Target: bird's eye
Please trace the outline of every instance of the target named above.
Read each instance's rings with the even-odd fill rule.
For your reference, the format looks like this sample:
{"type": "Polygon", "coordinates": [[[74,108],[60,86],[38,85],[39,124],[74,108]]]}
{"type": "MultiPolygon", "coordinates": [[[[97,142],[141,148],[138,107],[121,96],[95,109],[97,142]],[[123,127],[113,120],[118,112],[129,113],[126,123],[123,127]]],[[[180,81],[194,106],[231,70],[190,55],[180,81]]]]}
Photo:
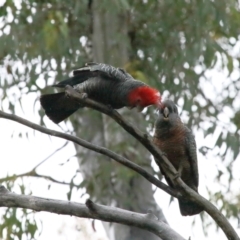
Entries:
{"type": "Polygon", "coordinates": [[[139,105],[141,103],[141,99],[139,98],[137,99],[136,100],[136,105],[139,105]]]}

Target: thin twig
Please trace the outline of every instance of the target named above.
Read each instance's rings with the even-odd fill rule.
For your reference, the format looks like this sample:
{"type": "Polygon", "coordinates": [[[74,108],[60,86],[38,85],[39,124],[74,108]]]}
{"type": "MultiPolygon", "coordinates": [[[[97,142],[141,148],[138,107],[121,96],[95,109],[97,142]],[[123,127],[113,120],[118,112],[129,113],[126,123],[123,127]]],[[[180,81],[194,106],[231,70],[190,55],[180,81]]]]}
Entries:
{"type": "Polygon", "coordinates": [[[16,174],[9,176],[8,176],[4,178],[0,178],[0,183],[2,183],[8,181],[14,181],[19,178],[27,177],[31,177],[42,178],[51,181],[51,182],[63,185],[67,185],[69,186],[71,185],[78,188],[80,186],[70,182],[63,182],[49,176],[45,175],[41,175],[37,173],[33,170],[20,174],[16,174]]]}
{"type": "Polygon", "coordinates": [[[69,142],[68,141],[64,143],[61,147],[57,149],[47,157],[35,166],[32,170],[36,170],[36,169],[50,158],[59,151],[63,149],[69,142]]]}
{"type": "Polygon", "coordinates": [[[65,185],[73,185],[74,187],[78,187],[78,185],[76,185],[73,183],[68,182],[70,183],[60,181],[53,178],[49,176],[45,175],[41,175],[36,172],[37,168],[45,162],[55,154],[66,146],[69,142],[67,140],[61,147],[57,149],[47,157],[39,163],[34,167],[33,166],[32,170],[26,172],[21,174],[16,174],[9,176],[8,176],[4,178],[0,178],[0,183],[2,183],[6,181],[14,181],[18,178],[27,177],[32,177],[43,178],[55,183],[65,185]]]}

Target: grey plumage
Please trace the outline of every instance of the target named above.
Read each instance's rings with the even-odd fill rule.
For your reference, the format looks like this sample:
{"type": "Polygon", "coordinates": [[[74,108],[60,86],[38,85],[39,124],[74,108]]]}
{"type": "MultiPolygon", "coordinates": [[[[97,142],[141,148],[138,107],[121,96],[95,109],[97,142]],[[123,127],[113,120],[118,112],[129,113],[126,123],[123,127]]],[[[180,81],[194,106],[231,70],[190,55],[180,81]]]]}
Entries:
{"type": "MultiPolygon", "coordinates": [[[[86,93],[88,97],[96,101],[110,106],[116,110],[125,106],[131,107],[139,107],[141,109],[149,105],[154,104],[160,101],[160,95],[158,91],[149,87],[141,81],[136,80],[129,74],[121,68],[116,68],[110,65],[99,63],[89,63],[84,67],[73,71],[73,77],[70,78],[53,85],[52,87],[63,88],[67,85],[71,86],[80,93],[86,93]],[[129,96],[134,90],[144,86],[149,89],[146,94],[142,91],[137,96],[129,96]]],[[[40,96],[40,101],[43,108],[44,108],[47,115],[53,122],[58,123],[60,122],[80,108],[84,107],[65,96],[64,92],[56,94],[48,94],[40,96]]]]}
{"type": "MultiPolygon", "coordinates": [[[[159,112],[158,118],[155,124],[154,143],[156,145],[165,153],[170,162],[171,162],[178,172],[183,181],[191,188],[198,193],[199,178],[197,158],[196,145],[195,139],[192,133],[182,122],[179,116],[177,108],[175,104],[171,100],[167,100],[162,103],[162,106],[159,112]]],[[[179,202],[180,211],[183,216],[192,215],[200,213],[203,209],[197,204],[193,202],[184,199],[180,199],[179,202]]],[[[175,188],[175,187],[171,181],[166,175],[163,169],[159,166],[163,175],[164,175],[167,182],[170,187],[175,188]]]]}

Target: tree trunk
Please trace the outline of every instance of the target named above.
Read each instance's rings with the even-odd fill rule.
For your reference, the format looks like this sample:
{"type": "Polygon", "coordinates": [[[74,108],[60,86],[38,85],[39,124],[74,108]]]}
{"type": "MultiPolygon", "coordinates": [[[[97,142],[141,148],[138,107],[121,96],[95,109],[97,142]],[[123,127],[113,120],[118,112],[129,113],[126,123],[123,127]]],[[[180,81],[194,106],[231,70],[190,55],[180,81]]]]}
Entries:
{"type": "MultiPolygon", "coordinates": [[[[150,210],[162,221],[167,222],[159,206],[157,205],[153,196],[154,193],[151,184],[137,174],[113,161],[81,147],[76,145],[76,149],[79,154],[80,171],[82,172],[87,190],[92,199],[102,204],[106,204],[142,213],[146,213],[150,210]]],[[[102,62],[111,64],[115,66],[123,67],[128,61],[128,50],[130,46],[128,39],[128,23],[127,10],[123,10],[119,13],[114,6],[114,1],[109,3],[108,10],[103,6],[101,1],[93,1],[92,12],[93,36],[92,34],[93,60],[97,62],[102,62]]],[[[84,138],[92,143],[106,147],[123,155],[133,161],[147,168],[151,173],[150,158],[149,153],[134,139],[122,129],[110,118],[102,114],[84,109],[81,114],[81,122],[78,118],[77,136],[81,137],[84,133],[84,138]]],[[[155,240],[160,239],[153,234],[138,228],[130,227],[118,224],[111,224],[105,223],[104,225],[110,240],[155,240]]],[[[120,112],[127,117],[131,121],[143,122],[145,118],[139,113],[125,109],[120,112]]]]}

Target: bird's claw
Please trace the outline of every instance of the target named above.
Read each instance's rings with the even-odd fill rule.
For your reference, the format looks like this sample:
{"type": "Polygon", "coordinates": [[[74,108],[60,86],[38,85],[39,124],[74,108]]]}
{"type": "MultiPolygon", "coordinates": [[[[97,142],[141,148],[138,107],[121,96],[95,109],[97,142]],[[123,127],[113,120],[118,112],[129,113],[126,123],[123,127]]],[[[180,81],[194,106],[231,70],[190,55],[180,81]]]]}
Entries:
{"type": "Polygon", "coordinates": [[[175,181],[177,178],[181,178],[180,177],[179,173],[176,173],[173,178],[175,181]]]}
{"type": "Polygon", "coordinates": [[[143,133],[145,134],[143,135],[145,139],[149,140],[147,139],[149,139],[149,135],[147,133],[143,133]]]}
{"type": "Polygon", "coordinates": [[[167,158],[167,154],[164,152],[162,152],[162,156],[167,158]]]}
{"type": "Polygon", "coordinates": [[[111,111],[111,113],[114,109],[111,105],[107,104],[109,105],[105,105],[108,107],[109,111],[111,111]]]}
{"type": "Polygon", "coordinates": [[[88,94],[84,92],[83,93],[79,93],[79,95],[80,95],[82,99],[84,99],[88,98],[88,94]]]}
{"type": "Polygon", "coordinates": [[[70,97],[75,91],[73,87],[69,85],[66,85],[65,88],[65,93],[67,98],[71,98],[70,97]]]}

